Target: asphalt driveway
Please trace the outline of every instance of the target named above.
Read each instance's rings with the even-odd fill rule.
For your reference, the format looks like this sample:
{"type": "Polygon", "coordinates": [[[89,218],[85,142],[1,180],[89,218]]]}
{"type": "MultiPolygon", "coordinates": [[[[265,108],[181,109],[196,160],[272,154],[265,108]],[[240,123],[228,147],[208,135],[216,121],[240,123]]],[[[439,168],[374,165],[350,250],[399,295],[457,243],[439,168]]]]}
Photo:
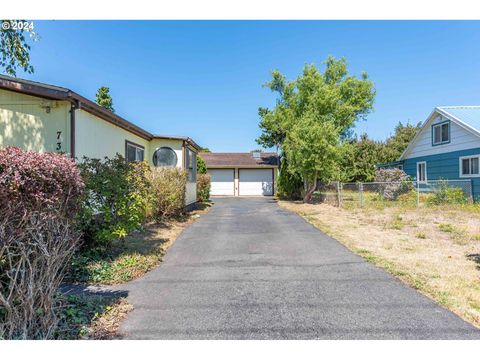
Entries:
{"type": "Polygon", "coordinates": [[[129,301],[135,308],[120,329],[130,338],[137,339],[473,339],[480,339],[480,331],[383,271],[370,264],[306,222],[300,217],[281,208],[270,198],[216,198],[212,209],[184,231],[166,256],[162,265],[142,278],[120,287],[129,293],[129,301]]]}

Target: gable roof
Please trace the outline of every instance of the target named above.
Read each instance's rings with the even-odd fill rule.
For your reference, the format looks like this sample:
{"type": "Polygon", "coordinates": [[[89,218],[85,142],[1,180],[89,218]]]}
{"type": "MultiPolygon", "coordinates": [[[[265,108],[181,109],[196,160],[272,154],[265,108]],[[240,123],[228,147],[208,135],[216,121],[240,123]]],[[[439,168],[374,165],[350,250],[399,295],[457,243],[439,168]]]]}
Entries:
{"type": "Polygon", "coordinates": [[[70,102],[80,109],[82,109],[102,119],[139,136],[147,140],[151,140],[155,138],[159,138],[176,139],[185,141],[199,151],[200,147],[192,139],[188,137],[155,135],[143,129],[129,121],[110,111],[90,100],[69,89],[53,85],[16,78],[4,75],[0,75],[0,89],[7,90],[52,100],[65,101],[70,102]]]}
{"type": "Polygon", "coordinates": [[[419,135],[437,115],[441,115],[468,131],[477,136],[480,137],[480,106],[442,106],[436,107],[434,109],[422,125],[408,145],[398,160],[403,160],[413,147],[419,135]]]}
{"type": "Polygon", "coordinates": [[[260,158],[254,158],[252,153],[213,153],[203,152],[199,154],[204,160],[208,168],[233,168],[237,167],[256,168],[270,168],[278,166],[278,154],[271,152],[260,153],[260,158]]]}

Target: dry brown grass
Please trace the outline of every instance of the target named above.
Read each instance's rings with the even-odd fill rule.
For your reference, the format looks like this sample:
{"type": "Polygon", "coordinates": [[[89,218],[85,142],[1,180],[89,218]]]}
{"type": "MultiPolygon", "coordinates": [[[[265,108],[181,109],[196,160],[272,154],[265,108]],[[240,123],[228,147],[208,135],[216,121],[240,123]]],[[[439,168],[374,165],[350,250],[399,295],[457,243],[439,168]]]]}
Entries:
{"type": "Polygon", "coordinates": [[[107,307],[104,313],[102,314],[94,320],[88,330],[88,339],[103,340],[116,339],[120,339],[124,336],[119,331],[121,322],[125,319],[128,313],[133,310],[133,306],[124,298],[119,298],[117,302],[112,305],[107,307]]]}
{"type": "Polygon", "coordinates": [[[421,292],[480,328],[480,211],[452,207],[408,209],[394,208],[375,209],[371,208],[361,209],[343,209],[324,204],[315,205],[284,201],[279,201],[280,206],[297,213],[317,227],[344,244],[350,249],[378,266],[382,267],[421,292]]]}

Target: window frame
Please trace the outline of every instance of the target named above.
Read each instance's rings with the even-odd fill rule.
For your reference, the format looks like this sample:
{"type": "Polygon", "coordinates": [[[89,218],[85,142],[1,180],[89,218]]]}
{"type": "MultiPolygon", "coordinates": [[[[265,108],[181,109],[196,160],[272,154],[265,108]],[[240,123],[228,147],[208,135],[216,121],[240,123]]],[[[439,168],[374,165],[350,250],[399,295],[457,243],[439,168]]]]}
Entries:
{"type": "MultiPolygon", "coordinates": [[[[141,145],[128,140],[125,140],[125,160],[128,162],[138,161],[140,162],[145,160],[145,147],[141,145]],[[129,161],[128,158],[128,146],[133,147],[137,150],[141,150],[143,153],[143,159],[141,160],[136,159],[132,161],[129,161]]],[[[136,154],[137,156],[137,151],[136,154]]]]}
{"type": "Polygon", "coordinates": [[[432,146],[437,146],[447,144],[451,142],[451,124],[450,120],[446,120],[438,123],[432,124],[431,129],[432,142],[432,146]],[[443,129],[441,128],[445,125],[448,125],[448,139],[444,141],[442,139],[443,129]],[[439,127],[440,129],[440,142],[435,142],[435,129],[439,127]]]}
{"type": "Polygon", "coordinates": [[[463,156],[459,157],[459,177],[462,178],[471,178],[480,177],[480,154],[474,154],[476,155],[471,155],[463,156]],[[478,173],[476,174],[463,174],[463,160],[468,159],[469,161],[469,171],[471,171],[471,159],[475,159],[474,158],[478,159],[478,173]]]}
{"type": "Polygon", "coordinates": [[[194,184],[197,180],[197,169],[196,162],[198,154],[193,150],[187,146],[185,146],[185,167],[184,167],[187,172],[188,176],[188,181],[194,184]]]}
{"type": "Polygon", "coordinates": [[[421,161],[416,163],[416,169],[417,177],[416,179],[418,183],[426,183],[428,182],[427,171],[427,162],[425,161],[421,161]],[[420,175],[419,169],[419,165],[423,165],[424,167],[424,180],[420,180],[420,178],[419,173],[420,175]]]}
{"type": "Polygon", "coordinates": [[[154,150],[151,156],[152,158],[152,163],[154,167],[169,167],[173,168],[178,167],[178,156],[176,152],[172,147],[168,146],[160,146],[154,150]],[[172,151],[175,156],[175,164],[173,165],[159,165],[155,164],[155,155],[160,149],[167,149],[171,151],[172,151]]]}

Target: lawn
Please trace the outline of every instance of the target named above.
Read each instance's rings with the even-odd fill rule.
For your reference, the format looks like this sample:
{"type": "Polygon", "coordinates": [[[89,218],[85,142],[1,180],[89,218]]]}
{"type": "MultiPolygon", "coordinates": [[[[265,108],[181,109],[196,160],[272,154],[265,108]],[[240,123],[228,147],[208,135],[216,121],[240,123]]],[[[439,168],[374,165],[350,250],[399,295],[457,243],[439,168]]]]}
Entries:
{"type": "Polygon", "coordinates": [[[372,263],[385,269],[403,281],[476,326],[480,328],[480,212],[478,207],[474,205],[433,207],[388,207],[340,208],[326,204],[304,204],[299,202],[279,201],[280,206],[297,213],[314,225],[372,263]]]}

